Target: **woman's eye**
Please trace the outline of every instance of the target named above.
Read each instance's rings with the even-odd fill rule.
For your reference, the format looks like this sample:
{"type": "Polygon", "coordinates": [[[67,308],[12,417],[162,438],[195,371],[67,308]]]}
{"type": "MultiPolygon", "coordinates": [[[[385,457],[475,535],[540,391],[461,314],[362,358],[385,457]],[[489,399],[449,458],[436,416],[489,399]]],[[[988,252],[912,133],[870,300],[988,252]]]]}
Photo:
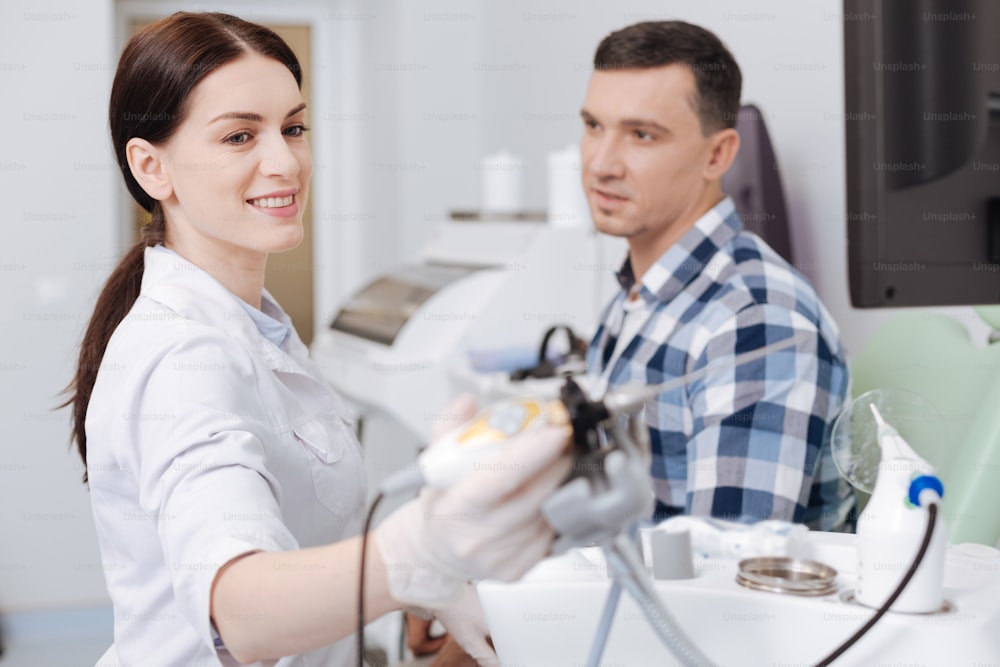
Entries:
{"type": "Polygon", "coordinates": [[[251,136],[249,132],[244,131],[242,132],[235,133],[226,137],[225,142],[234,145],[241,145],[247,143],[251,136]]]}
{"type": "Polygon", "coordinates": [[[636,130],[635,135],[638,139],[643,140],[648,140],[652,138],[652,135],[644,131],[640,130],[636,130]]]}
{"type": "Polygon", "coordinates": [[[285,133],[287,136],[298,137],[302,136],[310,129],[303,125],[300,124],[291,126],[285,129],[285,133]]]}

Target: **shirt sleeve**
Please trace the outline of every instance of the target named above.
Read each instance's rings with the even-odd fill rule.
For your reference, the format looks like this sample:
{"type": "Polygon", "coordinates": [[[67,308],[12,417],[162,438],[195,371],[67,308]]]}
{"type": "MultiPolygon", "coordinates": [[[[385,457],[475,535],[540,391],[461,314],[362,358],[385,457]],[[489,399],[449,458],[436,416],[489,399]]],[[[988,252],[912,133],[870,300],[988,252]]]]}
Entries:
{"type": "Polygon", "coordinates": [[[211,587],[218,570],[234,557],[254,551],[295,549],[296,541],[282,521],[279,503],[281,489],[268,471],[265,440],[269,437],[268,412],[259,397],[253,361],[239,343],[209,328],[189,332],[171,343],[150,366],[133,418],[134,460],[140,503],[144,511],[156,517],[165,565],[181,612],[208,646],[215,646],[210,615],[211,587]]]}
{"type": "Polygon", "coordinates": [[[720,368],[690,385],[690,402],[693,419],[693,433],[687,445],[687,476],[686,511],[690,514],[745,521],[773,519],[802,522],[821,448],[829,430],[828,421],[833,354],[814,323],[795,311],[766,304],[756,304],[741,310],[713,334],[691,371],[716,365],[720,368]],[[796,344],[757,360],[733,366],[733,357],[795,336],[801,337],[796,344]]]}

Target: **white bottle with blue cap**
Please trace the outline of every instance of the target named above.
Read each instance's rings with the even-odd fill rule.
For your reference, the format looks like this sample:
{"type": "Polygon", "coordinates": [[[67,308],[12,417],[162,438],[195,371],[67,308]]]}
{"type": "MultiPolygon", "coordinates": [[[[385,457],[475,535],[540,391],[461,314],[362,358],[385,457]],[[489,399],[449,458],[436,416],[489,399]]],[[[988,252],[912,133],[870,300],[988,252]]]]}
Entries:
{"type": "MultiPolygon", "coordinates": [[[[943,487],[932,466],[916,454],[894,428],[886,423],[873,404],[871,408],[878,425],[878,436],[881,452],[878,474],[870,501],[858,521],[858,576],[855,596],[858,602],[873,608],[881,607],[889,598],[913,563],[927,529],[929,504],[937,504],[940,510],[943,487]]],[[[892,604],[891,611],[909,613],[932,613],[942,610],[945,554],[948,542],[946,523],[938,510],[931,541],[921,564],[900,597],[892,604]]]]}

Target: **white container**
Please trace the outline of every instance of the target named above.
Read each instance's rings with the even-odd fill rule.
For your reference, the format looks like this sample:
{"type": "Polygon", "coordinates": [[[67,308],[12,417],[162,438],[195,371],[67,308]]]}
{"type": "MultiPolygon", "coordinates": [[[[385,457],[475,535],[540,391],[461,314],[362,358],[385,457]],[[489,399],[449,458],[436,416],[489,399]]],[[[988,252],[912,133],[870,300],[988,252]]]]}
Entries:
{"type": "Polygon", "coordinates": [[[582,184],[581,161],[579,146],[571,145],[564,149],[550,152],[547,157],[548,191],[548,221],[552,226],[575,228],[593,226],[590,210],[582,184]]]}
{"type": "MultiPolygon", "coordinates": [[[[929,511],[924,507],[914,507],[907,502],[910,478],[925,471],[919,461],[893,458],[879,463],[879,472],[871,499],[859,518],[857,532],[858,576],[855,597],[858,602],[873,608],[882,607],[913,563],[927,527],[929,511]]],[[[948,531],[939,509],[931,542],[920,566],[901,595],[889,610],[896,612],[915,613],[930,613],[940,611],[944,603],[943,592],[945,553],[948,543],[948,531]]]]}
{"type": "Polygon", "coordinates": [[[521,158],[503,150],[498,153],[483,158],[480,165],[483,199],[483,210],[489,212],[509,213],[521,211],[523,207],[523,187],[525,164],[521,158]]]}

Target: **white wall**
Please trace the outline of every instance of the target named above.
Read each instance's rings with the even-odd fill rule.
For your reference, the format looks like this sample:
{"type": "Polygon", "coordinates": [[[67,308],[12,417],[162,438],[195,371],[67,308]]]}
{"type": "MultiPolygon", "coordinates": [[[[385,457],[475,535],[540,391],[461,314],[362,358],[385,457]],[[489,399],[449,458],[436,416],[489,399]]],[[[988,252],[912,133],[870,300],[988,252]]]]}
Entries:
{"type": "MultiPolygon", "coordinates": [[[[447,210],[478,206],[480,175],[476,167],[481,156],[505,148],[527,158],[526,203],[532,209],[545,207],[544,155],[579,138],[579,114],[596,43],[611,30],[647,18],[683,18],[716,31],[736,54],[745,75],[744,100],[758,103],[765,112],[784,178],[799,265],[815,282],[841,327],[849,350],[857,350],[888,312],[855,310],[849,306],[846,277],[842,52],[839,0],[779,0],[750,4],[737,0],[639,0],[583,4],[568,0],[420,0],[330,0],[318,22],[314,151],[318,162],[314,183],[318,247],[317,326],[324,326],[337,301],[367,278],[411,257],[447,210]]],[[[0,194],[7,210],[0,232],[0,391],[0,611],[101,602],[105,595],[81,465],[69,448],[67,414],[50,412],[72,371],[75,350],[98,289],[120,251],[116,212],[123,193],[107,139],[106,102],[117,51],[113,0],[27,0],[0,3],[0,194]]],[[[280,17],[283,5],[263,1],[218,3],[239,14],[241,6],[256,16],[280,17]]]]}
{"type": "MultiPolygon", "coordinates": [[[[378,109],[382,138],[395,144],[394,158],[401,165],[427,165],[414,173],[403,171],[367,193],[369,204],[396,219],[395,235],[365,249],[366,266],[383,267],[412,256],[432,228],[437,212],[479,204],[479,181],[473,165],[484,155],[505,147],[527,159],[526,204],[528,208],[545,208],[545,154],[580,138],[579,112],[597,42],[610,31],[644,19],[678,18],[702,25],[717,33],[732,50],[744,73],[744,99],[763,108],[779,162],[793,226],[793,242],[799,268],[814,282],[840,326],[849,351],[857,351],[889,311],[859,311],[849,306],[846,260],[841,0],[745,2],[741,0],[634,0],[605,3],[579,3],[568,0],[518,0],[463,3],[428,1],[417,3],[389,0],[378,4],[381,23],[395,26],[394,56],[405,63],[416,54],[427,67],[420,71],[398,71],[393,89],[384,88],[393,82],[373,76],[367,83],[372,99],[391,100],[393,106],[378,109]],[[427,108],[457,114],[454,122],[426,122],[418,112],[427,108]],[[390,130],[385,116],[395,108],[395,127],[390,130]]],[[[390,150],[380,141],[379,153],[390,150]]]]}
{"type": "Polygon", "coordinates": [[[359,192],[357,181],[340,172],[344,157],[356,149],[351,117],[341,113],[352,97],[340,91],[347,71],[354,72],[353,44],[339,37],[344,25],[373,26],[375,14],[360,0],[331,5],[324,0],[277,3],[265,0],[198,2],[183,0],[24,0],[0,4],[0,196],[7,206],[6,222],[0,228],[0,292],[4,303],[0,340],[0,613],[30,609],[102,604],[107,600],[87,492],[81,481],[83,465],[70,447],[68,411],[52,412],[73,372],[78,345],[100,288],[124,248],[128,198],[111,151],[107,125],[107,101],[128,14],[162,15],[181,9],[221,9],[263,21],[310,23],[313,27],[313,145],[316,162],[313,202],[317,253],[317,326],[325,325],[325,314],[343,291],[344,256],[355,258],[353,231],[367,240],[373,230],[351,228],[351,222],[373,217],[352,207],[358,198],[341,194],[359,192]]]}
{"type": "MultiPolygon", "coordinates": [[[[344,189],[344,225],[348,227],[348,249],[335,249],[344,261],[342,297],[378,273],[383,273],[412,257],[436,223],[444,219],[450,209],[474,207],[478,201],[479,176],[474,166],[485,150],[484,138],[489,133],[484,114],[483,80],[471,69],[489,27],[482,21],[484,0],[426,0],[411,2],[351,0],[350,6],[358,6],[372,18],[345,27],[346,68],[342,114],[348,119],[343,130],[344,142],[352,148],[344,152],[343,173],[352,184],[344,189]]],[[[336,301],[325,304],[327,313],[332,313],[336,301]]]]}
{"type": "Polygon", "coordinates": [[[57,605],[84,605],[107,600],[87,494],[81,480],[83,465],[70,448],[67,411],[52,412],[74,368],[76,347],[93,305],[93,299],[118,251],[114,205],[118,176],[107,138],[107,98],[113,73],[112,0],[47,0],[0,4],[0,194],[5,218],[0,228],[0,388],[0,613],[57,605]]]}

